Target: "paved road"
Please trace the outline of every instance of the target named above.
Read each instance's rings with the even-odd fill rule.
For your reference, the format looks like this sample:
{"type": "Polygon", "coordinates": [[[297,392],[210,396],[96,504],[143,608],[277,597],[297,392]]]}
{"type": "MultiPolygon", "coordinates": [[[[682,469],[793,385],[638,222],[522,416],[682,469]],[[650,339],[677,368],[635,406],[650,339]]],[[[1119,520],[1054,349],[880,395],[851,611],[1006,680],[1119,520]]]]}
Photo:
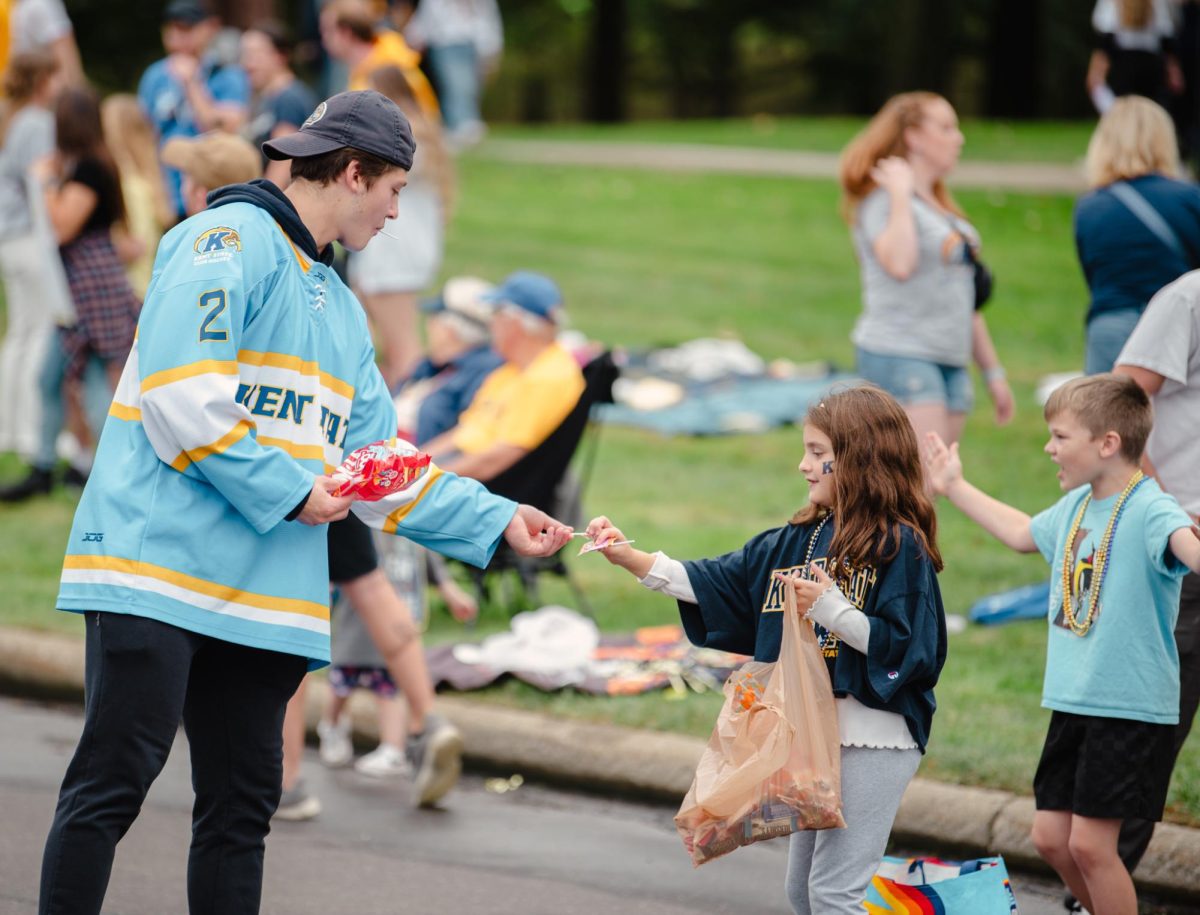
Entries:
{"type": "MultiPolygon", "coordinates": [[[[440,812],[409,810],[404,785],[368,781],[350,771],[327,772],[312,758],[308,777],[327,807],[319,820],[304,824],[278,823],[269,840],[263,912],[296,915],[350,911],[360,913],[472,913],[538,915],[617,912],[632,915],[693,915],[734,912],[781,913],[785,843],[766,843],[738,851],[731,857],[694,871],[683,856],[670,822],[672,810],[569,794],[529,785],[505,794],[489,792],[482,777],[468,777],[440,812]]],[[[0,699],[0,915],[29,915],[35,911],[40,853],[60,778],[81,726],[78,709],[0,699]]],[[[170,915],[185,912],[184,881],[190,798],[185,742],[180,738],[141,815],[120,847],[105,912],[114,915],[170,915]]],[[[1022,915],[1051,915],[1061,912],[1054,886],[1043,879],[1016,878],[1022,915]]]]}

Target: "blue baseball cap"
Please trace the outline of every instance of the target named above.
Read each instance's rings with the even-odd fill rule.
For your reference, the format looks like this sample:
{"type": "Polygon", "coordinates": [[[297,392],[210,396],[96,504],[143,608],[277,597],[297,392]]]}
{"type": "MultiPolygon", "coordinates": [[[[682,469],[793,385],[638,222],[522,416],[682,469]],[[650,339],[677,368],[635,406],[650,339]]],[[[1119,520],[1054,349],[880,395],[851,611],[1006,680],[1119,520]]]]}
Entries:
{"type": "Polygon", "coordinates": [[[411,170],[416,146],[409,122],[395,103],[375,90],[358,90],[340,93],[320,103],[297,132],[266,141],[262,145],[263,152],[269,159],[280,160],[310,157],[325,154],[346,147],[351,147],[376,156],[400,168],[411,170]]]}
{"type": "Polygon", "coordinates": [[[511,274],[492,292],[482,297],[496,306],[514,306],[552,323],[558,323],[562,307],[562,294],[556,283],[545,275],[529,271],[518,271],[511,274]]]}

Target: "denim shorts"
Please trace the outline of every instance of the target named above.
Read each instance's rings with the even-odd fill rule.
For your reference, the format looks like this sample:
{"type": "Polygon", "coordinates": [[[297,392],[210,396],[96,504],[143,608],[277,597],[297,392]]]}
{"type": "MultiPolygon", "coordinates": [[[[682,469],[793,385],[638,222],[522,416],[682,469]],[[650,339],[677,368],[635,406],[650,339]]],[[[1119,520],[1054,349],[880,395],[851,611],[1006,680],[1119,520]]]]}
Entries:
{"type": "Polygon", "coordinates": [[[969,413],[975,396],[967,368],[941,364],[917,358],[879,354],[856,348],[856,370],[860,377],[879,386],[890,393],[905,407],[928,404],[944,404],[949,413],[969,413]]]}
{"type": "Polygon", "coordinates": [[[1111,372],[1122,349],[1140,319],[1142,313],[1134,309],[1122,309],[1118,310],[1102,312],[1091,318],[1086,327],[1085,372],[1088,375],[1107,372],[1111,372]]]}

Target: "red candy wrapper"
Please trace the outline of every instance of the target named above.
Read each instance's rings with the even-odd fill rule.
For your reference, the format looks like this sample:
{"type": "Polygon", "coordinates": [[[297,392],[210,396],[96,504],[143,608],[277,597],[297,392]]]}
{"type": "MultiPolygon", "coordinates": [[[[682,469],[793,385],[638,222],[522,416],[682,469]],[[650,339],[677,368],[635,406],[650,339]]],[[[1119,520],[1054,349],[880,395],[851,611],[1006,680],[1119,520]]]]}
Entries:
{"type": "Polygon", "coordinates": [[[331,476],[342,483],[336,495],[354,495],[362,501],[376,501],[390,494],[406,489],[426,473],[431,461],[430,455],[417,451],[409,443],[396,439],[379,441],[362,447],[349,454],[331,476]]]}

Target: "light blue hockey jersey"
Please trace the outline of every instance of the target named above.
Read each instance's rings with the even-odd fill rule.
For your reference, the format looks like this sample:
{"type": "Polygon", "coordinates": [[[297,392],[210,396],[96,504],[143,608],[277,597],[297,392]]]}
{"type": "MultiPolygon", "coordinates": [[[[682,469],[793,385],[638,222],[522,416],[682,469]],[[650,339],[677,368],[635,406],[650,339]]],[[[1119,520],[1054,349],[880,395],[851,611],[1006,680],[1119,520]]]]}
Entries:
{"type": "MultiPolygon", "coordinates": [[[[330,648],[326,529],[284,520],[312,488],[315,474],[330,472],[351,449],[396,435],[395,409],[379,374],[362,307],[330,267],[307,256],[277,222],[300,225],[294,211],[279,192],[249,185],[229,203],[213,207],[179,224],[161,241],[134,346],[121,378],[71,530],[57,604],[62,610],[123,612],[139,615],[235,643],[308,657],[313,668],[328,662],[330,648]]],[[[486,565],[517,506],[492,494],[477,482],[432,468],[414,487],[376,502],[356,502],[353,509],[366,523],[475,565],[486,565]]]]}

